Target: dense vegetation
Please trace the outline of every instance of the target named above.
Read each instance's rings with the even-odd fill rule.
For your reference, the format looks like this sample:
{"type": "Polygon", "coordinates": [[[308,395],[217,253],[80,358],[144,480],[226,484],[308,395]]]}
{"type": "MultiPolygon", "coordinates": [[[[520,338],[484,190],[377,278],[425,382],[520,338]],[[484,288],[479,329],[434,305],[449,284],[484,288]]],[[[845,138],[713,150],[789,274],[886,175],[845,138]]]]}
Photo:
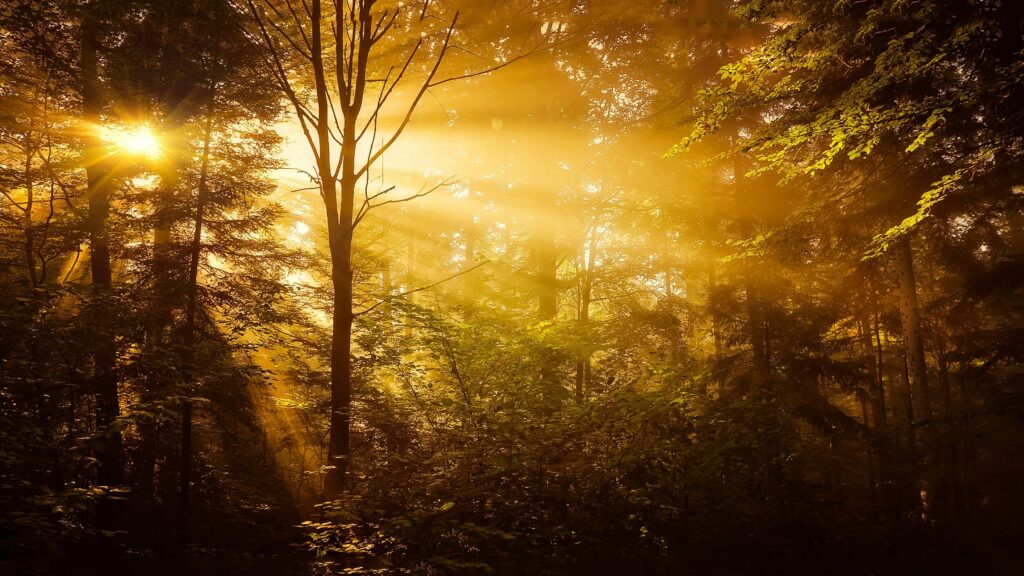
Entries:
{"type": "Polygon", "coordinates": [[[1017,574],[1024,531],[1024,198],[1024,7],[1014,0],[405,0],[0,0],[0,574],[65,574],[1017,574]]]}

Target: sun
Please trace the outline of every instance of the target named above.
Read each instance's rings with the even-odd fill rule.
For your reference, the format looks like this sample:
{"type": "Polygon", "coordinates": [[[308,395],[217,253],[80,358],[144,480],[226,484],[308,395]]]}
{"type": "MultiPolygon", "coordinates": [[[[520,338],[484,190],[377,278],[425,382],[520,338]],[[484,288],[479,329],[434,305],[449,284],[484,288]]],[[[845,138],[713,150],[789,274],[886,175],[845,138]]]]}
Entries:
{"type": "Polygon", "coordinates": [[[131,155],[153,159],[160,157],[162,151],[159,139],[150,127],[145,124],[131,127],[106,127],[102,129],[101,135],[103,139],[117,148],[120,152],[131,155]]]}

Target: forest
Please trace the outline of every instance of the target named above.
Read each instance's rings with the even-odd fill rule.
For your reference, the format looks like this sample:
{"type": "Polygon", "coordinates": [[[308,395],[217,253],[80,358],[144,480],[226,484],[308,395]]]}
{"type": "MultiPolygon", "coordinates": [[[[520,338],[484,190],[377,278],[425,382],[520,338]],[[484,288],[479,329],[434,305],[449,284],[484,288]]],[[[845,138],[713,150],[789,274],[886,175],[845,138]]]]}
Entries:
{"type": "Polygon", "coordinates": [[[0,0],[0,574],[15,576],[219,575],[642,576],[1024,574],[1024,3],[1014,0],[0,0]]]}

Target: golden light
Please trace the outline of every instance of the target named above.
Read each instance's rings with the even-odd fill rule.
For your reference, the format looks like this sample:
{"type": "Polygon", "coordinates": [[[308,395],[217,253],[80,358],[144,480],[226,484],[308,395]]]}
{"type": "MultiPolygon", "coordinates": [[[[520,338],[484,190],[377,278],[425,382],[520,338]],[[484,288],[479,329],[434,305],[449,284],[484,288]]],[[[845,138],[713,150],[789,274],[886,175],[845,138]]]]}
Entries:
{"type": "Polygon", "coordinates": [[[122,153],[152,159],[158,158],[161,154],[161,146],[158,138],[151,128],[145,124],[131,127],[105,127],[101,129],[101,137],[106,141],[114,146],[122,153]]]}

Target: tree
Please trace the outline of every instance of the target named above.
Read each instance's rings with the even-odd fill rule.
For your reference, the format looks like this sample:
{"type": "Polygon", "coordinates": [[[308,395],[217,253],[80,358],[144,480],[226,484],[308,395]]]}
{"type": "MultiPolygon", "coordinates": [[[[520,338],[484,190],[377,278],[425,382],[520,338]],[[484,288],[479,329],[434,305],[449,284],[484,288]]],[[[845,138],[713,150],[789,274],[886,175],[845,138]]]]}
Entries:
{"type": "MultiPolygon", "coordinates": [[[[101,309],[108,305],[113,283],[107,219],[110,211],[111,196],[118,176],[115,171],[118,166],[102,143],[98,130],[107,106],[99,70],[100,16],[96,4],[84,6],[80,27],[80,58],[81,90],[85,125],[83,161],[87,175],[88,222],[91,280],[95,289],[96,305],[96,339],[94,357],[94,389],[96,396],[95,416],[98,428],[103,437],[97,450],[98,469],[96,482],[103,486],[113,487],[124,484],[124,459],[121,432],[116,422],[120,414],[120,401],[116,368],[117,350],[112,327],[107,319],[112,317],[101,309]]],[[[121,521],[114,517],[100,518],[100,526],[118,528],[121,521]]],[[[101,509],[107,511],[102,516],[119,514],[108,506],[101,509]]]]}
{"type": "Polygon", "coordinates": [[[913,427],[928,430],[934,416],[933,395],[930,389],[923,316],[911,237],[923,237],[921,243],[935,241],[929,219],[946,211],[941,206],[955,197],[985,202],[988,194],[965,182],[985,178],[998,183],[1002,173],[1020,165],[1021,132],[1016,124],[1001,121],[1018,113],[1010,105],[1023,90],[1021,71],[1022,20],[1019,8],[1012,1],[962,6],[927,1],[912,9],[898,2],[879,1],[852,4],[844,2],[743,2],[738,12],[771,33],[763,45],[720,69],[719,80],[701,91],[692,133],[667,153],[673,155],[690,148],[731,121],[749,122],[752,128],[734,148],[758,161],[750,173],[778,172],[786,186],[802,175],[821,175],[804,200],[804,207],[784,227],[798,226],[819,217],[835,217],[826,211],[837,205],[863,213],[874,212],[874,237],[857,248],[865,259],[879,258],[891,250],[899,294],[899,311],[913,427]],[[820,179],[830,175],[841,185],[823,186],[820,179]]]}
{"type": "Polygon", "coordinates": [[[284,2],[248,0],[247,5],[282,93],[289,100],[316,163],[314,177],[324,203],[331,260],[331,283],[334,293],[331,357],[331,423],[324,497],[331,500],[345,489],[350,445],[352,382],[352,323],[357,311],[353,309],[353,240],[356,227],[368,211],[387,203],[409,201],[428,192],[402,198],[386,199],[392,189],[381,185],[376,192],[369,191],[374,168],[407,128],[427,90],[448,82],[488,73],[525,56],[520,53],[492,66],[445,76],[438,75],[464,29],[459,27],[461,13],[440,3],[424,1],[418,9],[401,5],[379,5],[375,0],[327,4],[317,0],[301,6],[288,0],[284,2]],[[385,106],[394,104],[399,84],[419,71],[421,77],[399,105],[402,111],[390,135],[377,139],[385,106]],[[364,185],[362,204],[355,205],[359,183],[364,185]],[[361,142],[365,141],[365,158],[356,156],[361,142]]]}

